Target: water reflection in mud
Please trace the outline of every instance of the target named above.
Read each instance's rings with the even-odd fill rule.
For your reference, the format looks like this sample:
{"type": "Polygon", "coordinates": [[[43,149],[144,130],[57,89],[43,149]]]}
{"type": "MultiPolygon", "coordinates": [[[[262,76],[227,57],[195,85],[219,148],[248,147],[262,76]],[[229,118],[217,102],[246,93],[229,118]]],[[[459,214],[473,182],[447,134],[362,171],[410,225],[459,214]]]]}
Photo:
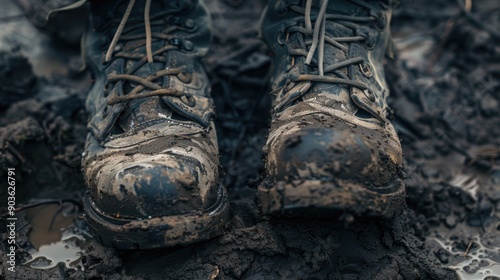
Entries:
{"type": "Polygon", "coordinates": [[[80,270],[84,269],[81,262],[81,258],[86,247],[86,234],[77,228],[72,226],[78,215],[74,205],[68,204],[48,204],[32,208],[25,211],[32,228],[29,235],[30,241],[34,248],[30,253],[32,258],[24,264],[32,268],[39,269],[47,269],[55,267],[61,262],[65,264],[66,268],[70,268],[80,270]]]}
{"type": "Polygon", "coordinates": [[[498,277],[497,279],[500,279],[500,247],[493,246],[489,247],[485,246],[478,235],[472,238],[469,243],[465,248],[465,252],[462,247],[464,247],[451,240],[446,240],[444,241],[437,238],[434,239],[449,255],[448,262],[445,266],[456,271],[461,280],[495,279],[494,277],[498,277]]]}

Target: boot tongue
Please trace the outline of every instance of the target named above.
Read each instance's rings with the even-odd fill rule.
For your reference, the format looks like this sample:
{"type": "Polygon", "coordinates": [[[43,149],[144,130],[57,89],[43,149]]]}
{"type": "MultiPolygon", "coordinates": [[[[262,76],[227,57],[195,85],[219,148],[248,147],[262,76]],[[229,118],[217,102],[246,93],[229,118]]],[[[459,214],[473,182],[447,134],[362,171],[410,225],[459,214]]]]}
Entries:
{"type": "MultiPolygon", "coordinates": [[[[118,125],[125,131],[133,130],[151,125],[158,120],[172,117],[172,110],[162,101],[160,97],[154,97],[142,98],[134,100],[128,102],[127,107],[121,115],[118,121],[118,125]]],[[[155,71],[159,71],[165,69],[164,63],[155,62],[151,64],[147,63],[130,74],[138,77],[145,78],[154,75],[151,68],[155,71]]],[[[136,40],[130,40],[125,43],[123,50],[127,53],[141,54],[146,55],[145,39],[140,39],[136,40]]],[[[144,13],[145,1],[137,1],[135,4],[129,19],[130,23],[127,23],[124,30],[127,30],[127,26],[132,26],[133,24],[144,20],[144,13]]],[[[163,1],[151,1],[151,14],[159,10],[163,10],[166,8],[163,1]]],[[[145,27],[142,23],[139,27],[126,34],[126,36],[138,35],[145,38],[145,27]]],[[[124,94],[129,94],[138,84],[131,82],[126,82],[124,85],[124,94]]],[[[152,47],[153,53],[164,46],[166,44],[161,40],[153,40],[152,47]]],[[[123,1],[118,8],[118,14],[123,15],[127,6],[129,1],[123,1]]],[[[124,59],[125,71],[137,63],[137,60],[130,60],[124,59]]],[[[161,33],[163,28],[162,26],[151,26],[153,32],[161,33]]],[[[160,78],[152,81],[164,88],[163,78],[160,78]]],[[[153,89],[145,88],[139,92],[139,94],[147,92],[153,89]]]]}
{"type": "MultiPolygon", "coordinates": [[[[330,107],[353,113],[357,112],[357,106],[352,102],[349,91],[349,87],[345,85],[334,84],[330,83],[315,83],[307,93],[302,97],[306,100],[309,99],[318,101],[320,103],[330,107]]],[[[368,16],[366,9],[349,1],[343,0],[330,0],[327,9],[327,13],[348,15],[357,16],[368,16]]],[[[330,44],[324,44],[324,68],[325,68],[348,59],[346,52],[330,44]]],[[[336,37],[351,37],[355,35],[353,30],[333,21],[326,21],[326,33],[336,37]]],[[[348,76],[348,71],[346,66],[337,70],[348,76]]],[[[318,12],[319,8],[319,3],[313,2],[313,11],[318,12]]],[[[325,76],[338,77],[331,73],[325,73],[325,76]]],[[[318,58],[319,49],[317,49],[314,58],[318,58]]]]}
{"type": "MultiPolygon", "coordinates": [[[[161,98],[157,96],[142,98],[130,101],[129,100],[127,108],[121,115],[118,123],[125,132],[138,126],[143,127],[148,125],[146,123],[165,118],[170,118],[172,114],[172,110],[167,106],[161,98]]],[[[133,75],[144,78],[153,75],[150,65],[147,63],[134,72],[133,75]]],[[[132,82],[127,82],[124,86],[124,93],[127,94],[139,85],[132,82]]],[[[154,62],[152,65],[155,71],[165,69],[165,65],[162,63],[154,62]]],[[[160,78],[152,81],[163,88],[168,87],[164,82],[164,78],[160,78]]],[[[162,41],[158,42],[154,42],[152,47],[153,51],[163,46],[162,41]]],[[[127,67],[131,67],[137,62],[133,60],[125,61],[127,67]]],[[[146,52],[144,46],[135,51],[142,54],[146,52]]],[[[145,88],[138,93],[140,94],[151,91],[153,89],[145,88]]]]}
{"type": "Polygon", "coordinates": [[[129,102],[126,110],[122,114],[118,122],[121,128],[125,131],[129,131],[144,127],[149,126],[147,123],[153,124],[154,121],[163,119],[170,118],[172,114],[172,110],[168,109],[160,98],[161,97],[155,97],[157,96],[148,98],[135,100],[129,102]]]}
{"type": "MultiPolygon", "coordinates": [[[[361,6],[354,3],[348,0],[330,0],[327,9],[327,13],[335,14],[339,14],[353,16],[370,16],[366,9],[361,6]]],[[[321,1],[313,1],[313,10],[319,11],[321,5],[319,2],[321,1]]]]}

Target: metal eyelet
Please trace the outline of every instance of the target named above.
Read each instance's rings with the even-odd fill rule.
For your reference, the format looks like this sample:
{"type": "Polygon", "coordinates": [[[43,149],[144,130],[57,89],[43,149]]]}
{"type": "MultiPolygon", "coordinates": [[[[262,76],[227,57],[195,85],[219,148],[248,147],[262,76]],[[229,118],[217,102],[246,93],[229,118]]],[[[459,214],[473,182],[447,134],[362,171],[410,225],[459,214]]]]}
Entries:
{"type": "Polygon", "coordinates": [[[192,76],[190,72],[184,71],[183,71],[178,74],[177,73],[177,78],[183,82],[184,83],[190,83],[191,81],[192,76]]]}
{"type": "Polygon", "coordinates": [[[186,105],[190,107],[194,107],[196,105],[196,101],[192,95],[188,93],[180,97],[180,100],[186,105]]]}
{"type": "Polygon", "coordinates": [[[364,95],[372,102],[375,102],[376,100],[376,98],[373,92],[369,89],[364,89],[366,90],[363,90],[364,95]]]}
{"type": "Polygon", "coordinates": [[[187,40],[184,40],[182,44],[182,48],[187,51],[191,51],[194,50],[194,45],[191,41],[187,40]]]}
{"type": "Polygon", "coordinates": [[[177,38],[173,38],[169,40],[169,44],[173,46],[175,46],[186,51],[193,51],[194,49],[194,44],[190,41],[177,38]]]}
{"type": "Polygon", "coordinates": [[[370,78],[373,76],[373,73],[372,73],[370,64],[360,63],[359,66],[361,72],[365,77],[370,78]]]}
{"type": "Polygon", "coordinates": [[[191,29],[195,28],[196,26],[196,22],[194,20],[190,19],[186,19],[184,23],[184,27],[191,29]]]}

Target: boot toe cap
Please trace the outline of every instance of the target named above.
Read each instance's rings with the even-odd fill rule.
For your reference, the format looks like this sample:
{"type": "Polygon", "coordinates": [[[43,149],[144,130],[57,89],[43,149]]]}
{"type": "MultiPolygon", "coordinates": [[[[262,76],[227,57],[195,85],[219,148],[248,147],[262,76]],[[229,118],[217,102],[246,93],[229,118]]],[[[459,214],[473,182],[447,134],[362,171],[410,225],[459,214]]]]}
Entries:
{"type": "Polygon", "coordinates": [[[271,176],[277,181],[290,180],[327,180],[338,179],[355,181],[374,188],[385,186],[398,179],[399,169],[398,157],[394,158],[388,155],[392,153],[387,146],[382,144],[382,135],[373,135],[368,136],[359,131],[346,129],[326,128],[303,128],[277,139],[275,143],[271,143],[268,158],[268,168],[271,172],[271,176]]]}
{"type": "Polygon", "coordinates": [[[209,170],[198,161],[189,157],[166,155],[155,155],[132,161],[128,163],[103,165],[98,172],[94,181],[95,187],[90,189],[90,195],[96,207],[102,212],[110,216],[135,219],[184,214],[203,210],[211,205],[215,199],[215,180],[209,180],[216,177],[216,170],[209,170]],[[213,175],[207,177],[207,172],[213,175]]]}

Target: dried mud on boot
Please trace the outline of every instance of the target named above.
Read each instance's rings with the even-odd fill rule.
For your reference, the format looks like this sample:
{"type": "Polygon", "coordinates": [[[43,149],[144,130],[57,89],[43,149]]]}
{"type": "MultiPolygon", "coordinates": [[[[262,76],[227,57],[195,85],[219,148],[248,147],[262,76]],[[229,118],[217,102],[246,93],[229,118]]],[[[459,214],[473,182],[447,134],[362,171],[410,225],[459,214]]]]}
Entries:
{"type": "MultiPolygon", "coordinates": [[[[495,279],[498,266],[500,193],[498,105],[498,41],[488,26],[500,26],[498,1],[473,2],[469,13],[456,1],[413,1],[394,15],[393,26],[395,60],[384,62],[391,96],[387,102],[394,111],[389,115],[402,141],[405,162],[406,210],[391,221],[346,215],[333,219],[279,219],[261,216],[255,202],[258,186],[263,182],[264,166],[262,150],[268,136],[271,102],[267,76],[271,59],[264,43],[256,39],[258,21],[265,1],[211,1],[206,1],[213,15],[214,29],[213,47],[204,64],[209,74],[218,117],[215,121],[223,176],[221,181],[227,188],[231,208],[226,228],[221,236],[196,244],[149,250],[119,250],[106,246],[91,237],[81,260],[83,270],[69,269],[62,265],[42,271],[21,265],[27,258],[26,251],[33,246],[29,238],[31,229],[22,218],[24,210],[18,211],[17,258],[16,275],[9,274],[5,260],[8,252],[5,242],[0,246],[1,278],[12,279],[300,279],[495,279]]],[[[22,30],[28,20],[0,21],[1,47],[11,56],[11,42],[18,41],[14,46],[32,64],[38,84],[21,94],[25,99],[0,107],[0,167],[18,169],[16,200],[21,204],[29,204],[31,199],[70,199],[81,202],[85,191],[80,163],[86,132],[86,115],[83,111],[86,93],[90,84],[88,76],[70,77],[52,71],[51,65],[41,66],[35,45],[45,41],[31,38],[29,46],[22,30]],[[53,74],[40,73],[41,68],[53,74]]],[[[78,52],[53,44],[44,44],[42,48],[50,48],[68,60],[79,59],[78,52]]],[[[5,9],[0,10],[0,17],[20,14],[20,10],[6,1],[5,9]]],[[[2,180],[0,192],[1,209],[6,205],[6,180],[2,180]]],[[[83,231],[89,230],[84,220],[77,219],[72,226],[83,231]]],[[[3,241],[5,224],[3,218],[0,224],[3,241]]]]}
{"type": "Polygon", "coordinates": [[[259,188],[263,214],[278,215],[282,213],[304,215],[311,210],[344,211],[354,214],[391,218],[403,210],[405,195],[404,184],[402,179],[403,157],[401,145],[393,125],[387,118],[389,109],[387,103],[389,93],[382,64],[384,56],[389,50],[390,30],[390,21],[395,2],[374,2],[372,6],[363,2],[345,1],[339,3],[306,1],[294,3],[286,3],[282,1],[269,1],[262,18],[261,32],[264,40],[270,48],[273,59],[271,74],[271,91],[275,98],[272,104],[270,132],[264,150],[266,157],[266,180],[259,188]],[[318,19],[311,20],[312,15],[318,19]]]}
{"type": "Polygon", "coordinates": [[[185,1],[173,2],[159,1],[130,1],[90,2],[90,24],[82,40],[82,52],[94,80],[86,100],[86,108],[89,115],[88,134],[82,158],[82,170],[87,189],[84,203],[87,221],[95,238],[107,245],[122,249],[146,249],[188,244],[209,239],[221,234],[229,215],[227,195],[224,185],[219,183],[219,155],[214,120],[214,108],[209,80],[201,62],[208,50],[212,30],[210,14],[202,1],[185,1]]]}
{"type": "Polygon", "coordinates": [[[360,217],[371,217],[376,218],[391,219],[402,213],[406,206],[405,201],[405,192],[404,185],[401,180],[397,182],[391,188],[390,192],[386,194],[382,194],[368,190],[362,185],[356,184],[348,181],[338,180],[331,181],[311,180],[306,181],[302,180],[293,181],[288,183],[280,182],[274,184],[265,182],[265,179],[258,189],[258,202],[261,213],[265,215],[306,217],[309,216],[321,216],[325,217],[334,216],[345,214],[360,217]]]}

